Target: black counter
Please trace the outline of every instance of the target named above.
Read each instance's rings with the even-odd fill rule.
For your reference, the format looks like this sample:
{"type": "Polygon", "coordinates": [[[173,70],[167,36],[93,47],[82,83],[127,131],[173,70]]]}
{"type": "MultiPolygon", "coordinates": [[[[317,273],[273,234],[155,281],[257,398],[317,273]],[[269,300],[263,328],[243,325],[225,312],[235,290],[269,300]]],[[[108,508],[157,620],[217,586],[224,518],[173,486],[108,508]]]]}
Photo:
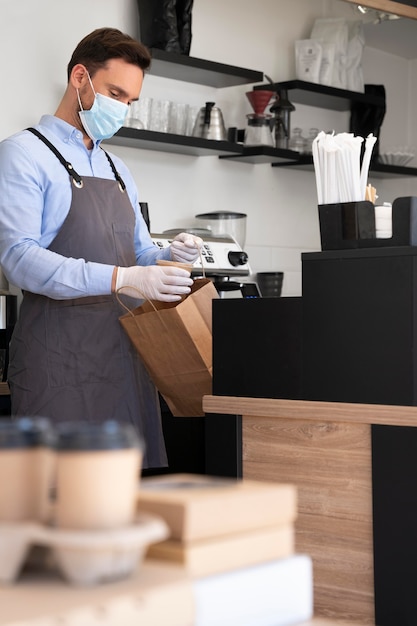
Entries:
{"type": "Polygon", "coordinates": [[[345,250],[302,254],[303,329],[303,399],[405,405],[417,405],[417,247],[388,248],[345,250]]]}
{"type": "Polygon", "coordinates": [[[302,341],[301,337],[302,323],[302,302],[300,297],[274,297],[269,298],[249,298],[221,299],[213,301],[213,395],[262,397],[263,398],[301,398],[302,341]]]}

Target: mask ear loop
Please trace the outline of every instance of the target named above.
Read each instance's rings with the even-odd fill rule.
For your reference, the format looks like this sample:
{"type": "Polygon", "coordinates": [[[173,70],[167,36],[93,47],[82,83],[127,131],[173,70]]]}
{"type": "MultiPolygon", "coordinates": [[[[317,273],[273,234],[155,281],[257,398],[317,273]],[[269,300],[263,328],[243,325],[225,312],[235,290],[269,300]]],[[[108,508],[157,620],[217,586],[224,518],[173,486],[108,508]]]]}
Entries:
{"type": "Polygon", "coordinates": [[[94,88],[90,75],[87,69],[86,70],[87,72],[87,76],[91,87],[95,96],[97,95],[94,88]]]}
{"type": "MultiPolygon", "coordinates": [[[[90,75],[86,67],[87,76],[91,87],[95,97],[97,95],[94,88],[90,75]]],[[[77,95],[78,101],[80,108],[81,111],[84,111],[80,97],[78,88],[76,88],[77,95]]]]}
{"type": "Polygon", "coordinates": [[[81,111],[84,111],[80,97],[79,93],[79,89],[77,87],[76,89],[77,95],[79,106],[81,111]]]}

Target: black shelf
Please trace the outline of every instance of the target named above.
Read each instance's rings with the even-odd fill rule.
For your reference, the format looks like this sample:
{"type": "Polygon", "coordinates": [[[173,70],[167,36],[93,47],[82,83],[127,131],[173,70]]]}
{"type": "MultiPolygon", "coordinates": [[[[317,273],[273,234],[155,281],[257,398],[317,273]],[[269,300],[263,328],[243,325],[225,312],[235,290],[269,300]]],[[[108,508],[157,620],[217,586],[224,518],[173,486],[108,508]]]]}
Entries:
{"type": "Polygon", "coordinates": [[[132,128],[123,126],[112,138],[105,140],[106,144],[130,147],[137,149],[150,150],[193,156],[217,156],[221,159],[237,159],[243,163],[258,164],[262,163],[291,164],[298,162],[299,153],[289,150],[278,149],[268,146],[246,146],[242,144],[233,142],[207,139],[132,128]]]}
{"type": "Polygon", "coordinates": [[[262,82],[264,78],[263,72],[255,71],[229,65],[213,62],[207,60],[151,48],[152,60],[151,67],[149,73],[157,76],[220,88],[245,84],[262,82]]]}
{"type": "Polygon", "coordinates": [[[123,127],[111,138],[105,141],[104,143],[138,149],[159,151],[178,154],[194,156],[212,156],[237,153],[239,154],[243,151],[243,146],[239,144],[226,141],[213,140],[146,130],[135,129],[128,127],[123,127]]]}
{"type": "Polygon", "coordinates": [[[300,80],[292,80],[290,81],[282,82],[258,86],[253,87],[255,90],[264,89],[275,91],[285,89],[289,92],[289,101],[301,104],[332,110],[341,111],[349,111],[352,103],[362,103],[378,105],[384,104],[384,100],[378,96],[331,87],[300,80]]]}
{"type": "Polygon", "coordinates": [[[238,160],[240,162],[245,163],[256,164],[269,163],[273,165],[285,165],[289,166],[298,162],[299,154],[291,150],[282,149],[278,149],[268,146],[261,146],[242,146],[242,150],[240,154],[220,155],[220,159],[238,160]]]}
{"type": "MultiPolygon", "coordinates": [[[[375,161],[371,163],[369,171],[370,177],[387,179],[388,178],[413,177],[417,176],[417,168],[382,164],[375,161]]],[[[311,155],[299,155],[294,161],[273,162],[271,163],[272,167],[293,167],[301,170],[310,171],[314,171],[313,159],[311,155]]]]}
{"type": "Polygon", "coordinates": [[[417,176],[417,168],[413,167],[401,166],[389,165],[376,162],[371,164],[370,171],[370,175],[376,178],[386,178],[409,177],[413,177],[417,176]]]}
{"type": "MultiPolygon", "coordinates": [[[[123,127],[111,138],[103,142],[107,144],[146,150],[151,150],[193,156],[217,156],[221,159],[236,159],[240,162],[255,164],[266,163],[290,165],[299,163],[299,153],[290,150],[278,149],[268,146],[246,146],[242,144],[233,142],[207,139],[132,128],[128,127],[123,127]]],[[[310,158],[311,168],[312,163],[310,158]]]]}
{"type": "MultiPolygon", "coordinates": [[[[106,144],[185,155],[192,156],[217,156],[221,159],[234,160],[241,163],[252,164],[261,164],[270,163],[272,167],[291,167],[306,171],[314,171],[312,155],[301,155],[293,150],[278,149],[268,146],[245,146],[241,144],[232,142],[206,139],[180,135],[123,127],[112,138],[105,140],[106,144]]],[[[417,168],[381,164],[375,161],[370,166],[370,176],[377,178],[386,178],[413,177],[417,176],[417,168]]]]}
{"type": "Polygon", "coordinates": [[[313,159],[312,155],[304,155],[297,152],[292,152],[295,156],[294,160],[290,162],[289,161],[285,162],[271,162],[272,167],[287,167],[291,166],[301,170],[310,171],[314,171],[313,159]]]}

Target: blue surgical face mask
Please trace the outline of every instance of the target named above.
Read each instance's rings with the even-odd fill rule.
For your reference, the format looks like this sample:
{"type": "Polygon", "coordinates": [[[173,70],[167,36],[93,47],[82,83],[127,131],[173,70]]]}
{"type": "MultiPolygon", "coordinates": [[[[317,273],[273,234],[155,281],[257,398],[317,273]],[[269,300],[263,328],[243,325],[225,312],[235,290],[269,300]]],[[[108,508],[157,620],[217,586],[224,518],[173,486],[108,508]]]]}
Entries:
{"type": "Polygon", "coordinates": [[[77,95],[80,107],[79,115],[83,126],[87,134],[93,141],[107,139],[111,137],[123,126],[128,110],[128,105],[119,101],[95,92],[91,79],[88,73],[87,73],[90,84],[95,96],[94,102],[90,110],[83,110],[78,88],[77,95]]]}

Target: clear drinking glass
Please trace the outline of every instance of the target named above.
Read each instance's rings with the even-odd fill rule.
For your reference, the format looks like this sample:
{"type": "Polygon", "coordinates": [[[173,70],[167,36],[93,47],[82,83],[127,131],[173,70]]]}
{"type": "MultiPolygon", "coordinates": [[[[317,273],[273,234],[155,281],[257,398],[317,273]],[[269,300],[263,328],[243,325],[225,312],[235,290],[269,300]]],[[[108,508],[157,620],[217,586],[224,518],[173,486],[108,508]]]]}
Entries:
{"type": "Polygon", "coordinates": [[[201,108],[200,106],[193,105],[189,105],[188,109],[186,125],[185,134],[188,136],[192,136],[196,120],[201,108]]]}
{"type": "Polygon", "coordinates": [[[300,153],[304,153],[306,149],[306,141],[302,134],[302,129],[297,127],[298,128],[294,128],[288,146],[290,150],[296,151],[300,153]]]}
{"type": "Polygon", "coordinates": [[[167,100],[159,100],[153,99],[151,108],[150,117],[150,122],[149,129],[153,131],[160,132],[168,132],[169,117],[171,105],[171,101],[167,100]]]}
{"type": "Polygon", "coordinates": [[[169,112],[169,116],[168,131],[170,133],[181,135],[185,135],[186,131],[187,121],[189,108],[188,104],[172,102],[169,112]]]}
{"type": "Polygon", "coordinates": [[[150,118],[152,103],[152,98],[143,97],[134,102],[130,105],[129,112],[125,122],[125,126],[140,129],[144,129],[148,130],[150,125],[150,118]]]}

